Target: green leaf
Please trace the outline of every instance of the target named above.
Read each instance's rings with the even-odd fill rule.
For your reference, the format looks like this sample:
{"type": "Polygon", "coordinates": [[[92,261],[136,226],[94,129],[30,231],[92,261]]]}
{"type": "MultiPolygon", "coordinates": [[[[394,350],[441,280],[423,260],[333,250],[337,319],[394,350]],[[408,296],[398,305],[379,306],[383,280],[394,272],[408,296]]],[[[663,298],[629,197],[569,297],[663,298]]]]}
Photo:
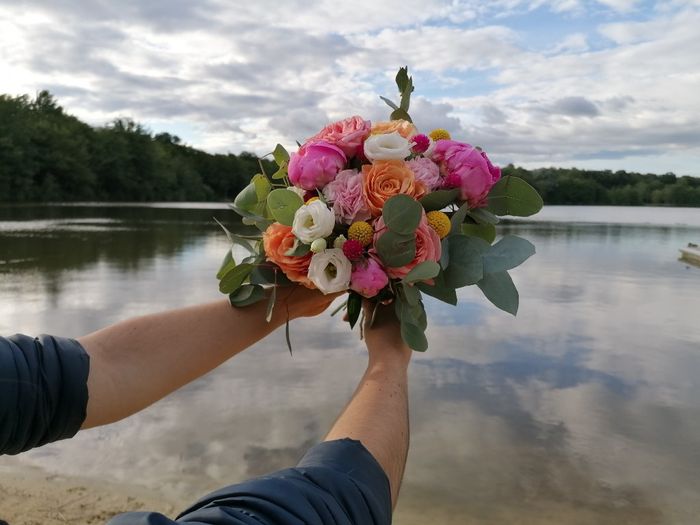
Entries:
{"type": "Polygon", "coordinates": [[[218,272],[217,273],[216,278],[220,280],[222,279],[224,275],[230,271],[236,266],[236,262],[233,258],[231,250],[227,250],[226,254],[218,272]]]}
{"type": "Polygon", "coordinates": [[[381,99],[394,110],[398,110],[400,108],[394,102],[387,98],[382,96],[378,97],[381,99]]]}
{"type": "Polygon", "coordinates": [[[281,144],[277,144],[273,152],[273,157],[278,166],[282,167],[288,163],[290,159],[290,155],[286,150],[281,144]]]}
{"type": "Polygon", "coordinates": [[[487,274],[504,272],[516,267],[521,264],[531,256],[535,254],[535,249],[534,245],[524,238],[512,235],[505,236],[495,244],[483,255],[484,273],[487,274]]]}
{"type": "Polygon", "coordinates": [[[439,274],[434,280],[435,284],[431,286],[425,283],[417,283],[416,286],[421,292],[426,294],[451,305],[456,305],[458,300],[455,289],[452,287],[446,286],[442,274],[439,274]]]}
{"type": "Polygon", "coordinates": [[[524,180],[513,176],[505,176],[494,185],[489,192],[488,201],[488,209],[497,215],[501,216],[505,215],[520,216],[530,216],[538,212],[543,206],[543,202],[542,198],[536,190],[524,180]]]}
{"type": "Polygon", "coordinates": [[[268,263],[266,264],[260,264],[254,267],[250,275],[250,282],[253,284],[267,285],[277,283],[277,286],[285,286],[293,284],[284,274],[279,268],[268,263]]]}
{"type": "Polygon", "coordinates": [[[407,89],[409,84],[408,69],[407,67],[401,67],[397,73],[395,79],[398,89],[399,93],[403,93],[407,89]]]}
{"type": "Polygon", "coordinates": [[[483,208],[477,208],[471,210],[466,214],[476,222],[476,223],[484,225],[489,224],[494,225],[499,223],[499,219],[494,214],[483,208]]]}
{"type": "Polygon", "coordinates": [[[359,317],[362,310],[362,296],[355,292],[350,292],[348,298],[347,307],[348,317],[351,329],[354,327],[359,317]]]}
{"type": "Polygon", "coordinates": [[[229,299],[232,306],[237,307],[244,307],[259,302],[265,298],[264,290],[260,285],[246,284],[240,287],[237,291],[229,295],[229,299]]]}
{"type": "Polygon", "coordinates": [[[289,317],[287,317],[285,325],[285,338],[287,346],[291,356],[292,354],[293,356],[292,346],[290,336],[290,321],[289,317]]]}
{"type": "Polygon", "coordinates": [[[252,182],[255,188],[258,202],[259,203],[264,201],[270,192],[272,188],[271,184],[265,175],[257,174],[252,178],[252,182]]]}
{"type": "Polygon", "coordinates": [[[240,264],[226,273],[220,281],[219,288],[222,293],[229,294],[234,293],[241,285],[250,274],[253,268],[253,264],[240,264]]]}
{"type": "Polygon", "coordinates": [[[438,210],[441,210],[456,200],[460,193],[460,189],[451,189],[449,190],[439,190],[429,193],[419,201],[425,210],[426,212],[438,210]]]}
{"type": "Polygon", "coordinates": [[[266,320],[268,323],[271,321],[273,313],[277,295],[277,291],[276,278],[277,272],[275,272],[275,282],[271,289],[271,292],[267,307],[266,314],[266,320]]]}
{"type": "Polygon", "coordinates": [[[477,285],[485,295],[487,299],[500,309],[516,316],[519,304],[519,294],[508,272],[503,272],[487,274],[477,285]]]}
{"type": "Polygon", "coordinates": [[[386,201],[382,210],[382,217],[388,229],[396,233],[405,235],[412,234],[416,231],[423,215],[423,210],[420,203],[408,195],[399,194],[392,197],[386,201]]]}
{"type": "Polygon", "coordinates": [[[483,269],[482,254],[488,250],[489,244],[484,240],[474,237],[468,237],[461,235],[454,235],[450,237],[449,250],[450,265],[444,271],[445,285],[454,288],[458,288],[469,285],[476,284],[483,276],[483,269]]]}
{"type": "Polygon", "coordinates": [[[390,120],[405,120],[409,122],[413,122],[406,110],[400,108],[398,109],[393,111],[390,115],[390,120]]]}
{"type": "Polygon", "coordinates": [[[294,244],[290,249],[285,252],[285,255],[288,256],[302,257],[306,255],[310,252],[310,245],[304,244],[300,240],[295,238],[294,244]]]}
{"type": "Polygon", "coordinates": [[[459,234],[461,231],[461,226],[464,221],[467,214],[469,210],[469,206],[468,202],[464,202],[460,207],[453,215],[451,219],[451,229],[450,234],[459,234]]]}
{"type": "Polygon", "coordinates": [[[405,299],[408,304],[414,306],[419,304],[421,300],[421,296],[419,290],[413,286],[408,286],[406,283],[400,286],[402,291],[405,299]]]}
{"type": "Polygon", "coordinates": [[[462,234],[467,236],[478,237],[490,243],[492,243],[496,235],[496,230],[494,225],[490,224],[475,224],[463,223],[461,229],[462,234]]]}
{"type": "Polygon", "coordinates": [[[401,336],[405,343],[414,351],[423,352],[428,349],[428,342],[422,329],[409,321],[402,320],[400,324],[401,336]]]}
{"type": "Polygon", "coordinates": [[[400,267],[411,262],[415,258],[416,252],[416,248],[415,235],[402,235],[391,231],[387,231],[380,236],[375,245],[378,254],[386,266],[395,267],[400,267]]]}
{"type": "Polygon", "coordinates": [[[292,226],[295,213],[303,204],[302,198],[294,192],[283,188],[278,188],[269,193],[267,197],[267,203],[271,213],[275,220],[280,223],[287,226],[292,226]]]}
{"type": "Polygon", "coordinates": [[[446,269],[449,264],[449,237],[445,237],[441,242],[441,252],[440,265],[442,269],[446,269]]]}
{"type": "Polygon", "coordinates": [[[402,280],[405,283],[409,284],[434,278],[440,271],[440,266],[438,263],[431,261],[424,261],[413,268],[409,272],[402,280]]]}
{"type": "Polygon", "coordinates": [[[238,194],[233,203],[232,208],[239,213],[244,212],[252,216],[255,206],[259,203],[256,190],[255,185],[251,182],[238,194]]]}
{"type": "Polygon", "coordinates": [[[281,167],[280,167],[276,172],[271,175],[272,180],[277,180],[284,179],[284,177],[286,177],[288,173],[287,167],[286,165],[281,167]]]}

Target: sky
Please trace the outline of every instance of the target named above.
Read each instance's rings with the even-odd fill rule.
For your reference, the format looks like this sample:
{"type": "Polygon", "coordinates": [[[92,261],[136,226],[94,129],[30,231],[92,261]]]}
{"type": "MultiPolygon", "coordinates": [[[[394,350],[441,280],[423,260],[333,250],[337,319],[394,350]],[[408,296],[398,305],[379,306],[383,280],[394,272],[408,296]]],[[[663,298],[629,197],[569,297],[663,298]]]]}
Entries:
{"type": "Polygon", "coordinates": [[[421,132],[442,126],[456,139],[481,146],[496,163],[529,167],[556,166],[700,175],[700,0],[641,1],[637,0],[355,0],[351,2],[315,1],[143,0],[0,0],[0,93],[31,95],[48,88],[68,112],[94,125],[103,125],[116,118],[131,117],[152,131],[176,134],[187,144],[212,152],[270,152],[278,141],[292,149],[329,122],[357,114],[374,121],[388,119],[390,110],[377,96],[397,99],[394,77],[398,67],[407,65],[416,85],[410,112],[421,132]]]}

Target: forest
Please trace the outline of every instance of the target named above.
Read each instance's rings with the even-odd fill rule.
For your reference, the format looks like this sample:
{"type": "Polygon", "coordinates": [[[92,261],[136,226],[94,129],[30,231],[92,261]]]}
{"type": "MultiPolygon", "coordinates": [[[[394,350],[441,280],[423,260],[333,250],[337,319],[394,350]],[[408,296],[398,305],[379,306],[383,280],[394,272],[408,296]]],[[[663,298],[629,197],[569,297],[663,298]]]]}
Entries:
{"type": "MultiPolygon", "coordinates": [[[[270,173],[275,171],[272,162],[247,152],[236,154],[211,154],[183,144],[177,136],[166,133],[153,134],[145,127],[129,119],[119,119],[100,127],[93,127],[66,113],[49,91],[42,91],[34,97],[0,95],[0,202],[117,201],[230,201],[262,167],[270,173]]],[[[659,175],[606,170],[584,170],[572,168],[543,168],[530,170],[508,164],[503,170],[504,175],[516,175],[530,182],[541,194],[546,204],[700,206],[700,177],[680,176],[670,173],[659,175]]]]}

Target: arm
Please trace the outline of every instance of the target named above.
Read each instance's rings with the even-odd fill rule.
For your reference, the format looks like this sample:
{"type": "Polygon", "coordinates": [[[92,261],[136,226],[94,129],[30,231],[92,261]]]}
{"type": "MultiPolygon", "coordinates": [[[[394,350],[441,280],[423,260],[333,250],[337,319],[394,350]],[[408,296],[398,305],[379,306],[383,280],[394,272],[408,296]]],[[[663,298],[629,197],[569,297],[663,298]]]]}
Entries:
{"type": "Polygon", "coordinates": [[[358,439],[379,463],[389,479],[392,505],[396,505],[409,447],[409,432],[407,370],[412,351],[406,346],[401,337],[399,324],[393,312],[393,307],[380,307],[375,323],[371,329],[365,328],[365,338],[369,353],[369,364],[351,400],[324,440],[328,441],[346,438],[358,439]]]}
{"type": "Polygon", "coordinates": [[[326,309],[337,295],[324,296],[299,286],[279,288],[277,301],[270,324],[265,321],[267,300],[244,308],[232,308],[226,300],[130,319],[78,339],[90,356],[90,370],[88,378],[89,399],[83,429],[117,421],[150,405],[168,394],[211,370],[264,337],[286,322],[288,313],[291,318],[316,315],[326,309]]]}

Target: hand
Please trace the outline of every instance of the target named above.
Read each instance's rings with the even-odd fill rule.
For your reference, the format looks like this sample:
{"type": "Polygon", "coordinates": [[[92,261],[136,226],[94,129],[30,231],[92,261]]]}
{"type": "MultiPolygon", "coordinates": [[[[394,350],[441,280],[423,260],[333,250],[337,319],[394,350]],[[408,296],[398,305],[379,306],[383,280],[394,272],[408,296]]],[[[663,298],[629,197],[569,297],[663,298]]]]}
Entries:
{"type": "Polygon", "coordinates": [[[301,285],[280,287],[277,291],[280,305],[289,309],[289,314],[291,319],[302,317],[313,317],[318,315],[325,311],[332,303],[337,298],[344,294],[343,292],[325,295],[317,290],[311,290],[301,285]]]}
{"type": "Polygon", "coordinates": [[[376,304],[365,300],[363,306],[365,315],[364,334],[371,362],[390,360],[397,360],[407,365],[413,353],[403,340],[401,336],[400,324],[395,314],[394,305],[376,305],[377,310],[375,316],[374,323],[370,326],[373,311],[376,304]]]}

